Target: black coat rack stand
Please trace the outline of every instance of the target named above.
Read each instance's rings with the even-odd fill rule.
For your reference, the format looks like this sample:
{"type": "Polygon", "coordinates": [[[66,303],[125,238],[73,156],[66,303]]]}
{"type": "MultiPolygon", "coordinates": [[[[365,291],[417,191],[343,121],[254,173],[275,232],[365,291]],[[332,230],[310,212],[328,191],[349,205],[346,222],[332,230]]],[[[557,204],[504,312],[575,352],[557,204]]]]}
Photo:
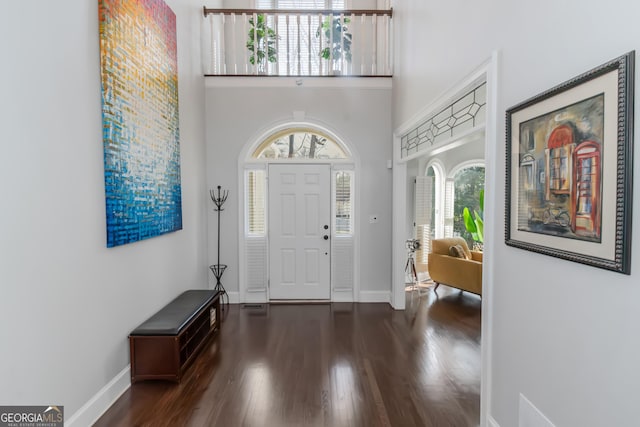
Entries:
{"type": "Polygon", "coordinates": [[[226,304],[229,305],[229,297],[224,287],[221,282],[221,278],[227,267],[227,265],[220,263],[220,212],[224,210],[222,207],[228,196],[228,190],[221,190],[221,186],[217,186],[217,196],[214,190],[210,190],[210,196],[216,207],[214,210],[218,213],[218,223],[217,246],[217,264],[212,265],[209,267],[213,273],[217,281],[214,290],[219,291],[220,293],[220,299],[223,304],[221,309],[224,309],[225,299],[226,296],[226,304]]]}

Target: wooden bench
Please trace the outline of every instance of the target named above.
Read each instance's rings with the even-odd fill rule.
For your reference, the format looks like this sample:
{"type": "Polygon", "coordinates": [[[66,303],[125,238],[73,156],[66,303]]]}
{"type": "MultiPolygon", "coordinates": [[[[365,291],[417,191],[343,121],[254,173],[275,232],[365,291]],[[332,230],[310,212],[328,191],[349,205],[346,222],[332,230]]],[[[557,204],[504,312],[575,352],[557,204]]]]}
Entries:
{"type": "Polygon", "coordinates": [[[220,313],[219,292],[214,290],[188,290],[180,295],[129,334],[131,366],[131,379],[132,383],[143,380],[156,379],[180,382],[184,370],[195,357],[197,353],[214,333],[220,329],[220,313]]]}

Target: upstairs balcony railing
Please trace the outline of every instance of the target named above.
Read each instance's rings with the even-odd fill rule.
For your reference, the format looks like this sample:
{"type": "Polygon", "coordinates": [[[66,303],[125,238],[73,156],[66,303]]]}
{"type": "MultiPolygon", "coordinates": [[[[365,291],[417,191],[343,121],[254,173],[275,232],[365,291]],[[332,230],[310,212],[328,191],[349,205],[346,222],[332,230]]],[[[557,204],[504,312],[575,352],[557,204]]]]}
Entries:
{"type": "Polygon", "coordinates": [[[211,9],[204,7],[203,62],[205,75],[312,76],[392,76],[392,10],[301,10],[265,9],[211,9]]]}

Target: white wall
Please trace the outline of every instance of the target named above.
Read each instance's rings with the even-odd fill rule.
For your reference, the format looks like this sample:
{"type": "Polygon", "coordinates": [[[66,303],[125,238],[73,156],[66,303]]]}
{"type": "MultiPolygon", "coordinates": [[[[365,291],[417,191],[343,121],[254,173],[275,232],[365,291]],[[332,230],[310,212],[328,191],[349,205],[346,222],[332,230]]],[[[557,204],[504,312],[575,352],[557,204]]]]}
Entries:
{"type": "MultiPolygon", "coordinates": [[[[289,87],[224,87],[224,78],[211,78],[206,97],[207,125],[207,180],[210,189],[219,185],[230,191],[222,218],[221,263],[230,265],[221,280],[228,291],[238,292],[238,228],[242,223],[242,215],[238,210],[238,158],[243,147],[254,142],[264,132],[293,119],[293,111],[305,111],[305,121],[324,125],[336,133],[360,155],[361,169],[356,179],[360,182],[360,210],[356,220],[360,222],[361,268],[360,277],[361,291],[390,291],[391,249],[387,243],[391,237],[391,170],[386,168],[387,159],[391,159],[391,115],[390,111],[391,91],[387,89],[309,87],[306,83],[299,87],[292,82],[289,87]],[[369,224],[369,214],[378,214],[379,223],[369,224]]],[[[217,263],[217,217],[210,202],[209,217],[209,251],[211,264],[217,263]]]]}
{"type": "Polygon", "coordinates": [[[64,404],[67,419],[129,364],[128,334],[133,328],[184,289],[206,287],[206,193],[204,167],[204,98],[199,51],[201,1],[168,1],[177,15],[183,218],[184,230],[148,240],[107,250],[106,245],[98,29],[98,1],[70,0],[63,2],[3,2],[0,18],[0,48],[3,60],[0,69],[1,117],[0,189],[2,195],[0,253],[0,379],[0,404],[33,405],[64,404]]]}
{"type": "MultiPolygon", "coordinates": [[[[398,126],[489,58],[494,48],[501,51],[497,107],[497,140],[488,142],[494,145],[495,157],[487,160],[495,166],[493,181],[487,183],[487,191],[495,191],[495,204],[485,207],[496,227],[485,231],[485,240],[494,239],[493,265],[495,276],[490,297],[494,307],[489,414],[502,427],[518,426],[518,393],[523,394],[557,426],[636,426],[640,424],[637,386],[640,381],[640,342],[638,336],[640,289],[640,238],[637,221],[640,214],[639,197],[634,202],[634,229],[631,277],[509,247],[504,244],[504,111],[511,106],[631,50],[640,48],[640,28],[636,22],[640,12],[640,3],[623,0],[600,1],[592,0],[558,2],[549,0],[522,2],[495,0],[486,2],[401,0],[394,2],[397,55],[394,83],[394,126],[398,126]]],[[[636,173],[634,188],[640,188],[640,174],[636,173]]]]}

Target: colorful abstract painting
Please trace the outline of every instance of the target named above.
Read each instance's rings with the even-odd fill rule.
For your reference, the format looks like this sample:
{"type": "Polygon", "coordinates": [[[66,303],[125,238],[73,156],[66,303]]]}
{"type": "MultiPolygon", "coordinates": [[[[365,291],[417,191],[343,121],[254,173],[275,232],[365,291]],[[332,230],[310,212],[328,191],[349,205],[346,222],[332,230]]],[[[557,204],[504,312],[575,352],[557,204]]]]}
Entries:
{"type": "Polygon", "coordinates": [[[175,13],[161,0],[99,0],[102,102],[106,211],[107,246],[112,247],[145,239],[182,229],[182,217],[178,105],[176,26],[175,13]]]}

